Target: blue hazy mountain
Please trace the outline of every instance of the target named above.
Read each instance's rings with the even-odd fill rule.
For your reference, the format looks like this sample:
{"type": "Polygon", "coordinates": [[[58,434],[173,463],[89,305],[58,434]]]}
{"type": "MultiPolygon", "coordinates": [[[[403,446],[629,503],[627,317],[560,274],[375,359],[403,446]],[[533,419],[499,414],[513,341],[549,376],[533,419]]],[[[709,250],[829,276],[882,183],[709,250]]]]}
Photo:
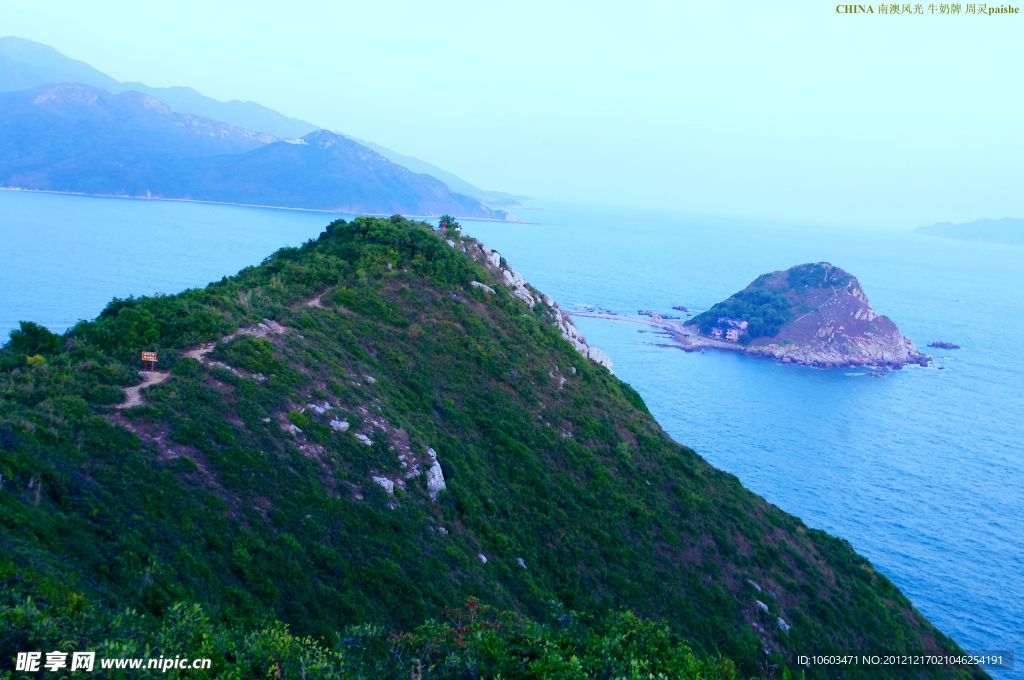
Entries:
{"type": "Polygon", "coordinates": [[[397,165],[356,142],[324,130],[288,142],[226,123],[174,111],[155,97],[132,91],[114,94],[100,88],[78,83],[65,83],[0,94],[0,186],[109,195],[202,200],[352,212],[424,215],[447,213],[465,217],[500,218],[505,214],[489,209],[473,198],[451,192],[441,181],[397,165]]]}
{"type": "Polygon", "coordinates": [[[475,197],[491,207],[513,207],[521,204],[529,198],[498,191],[484,190],[428,162],[412,156],[408,156],[374,143],[363,140],[355,140],[372,149],[390,160],[415,172],[430,175],[442,181],[453,191],[475,197]]]}
{"type": "Polygon", "coordinates": [[[217,157],[199,160],[187,159],[176,164],[182,170],[175,179],[189,195],[207,200],[331,210],[360,213],[435,215],[446,213],[468,217],[503,219],[506,213],[485,206],[475,198],[452,192],[444,183],[428,175],[415,173],[390,161],[374,151],[343,136],[324,130],[317,130],[298,140],[276,142],[239,155],[217,157]]]}
{"type": "MultiPolygon", "coordinates": [[[[235,100],[224,102],[207,97],[188,87],[152,87],[136,82],[121,82],[82,62],[66,56],[48,45],[16,37],[0,37],[0,92],[22,90],[49,84],[75,82],[85,84],[115,93],[134,91],[149,95],[161,101],[174,111],[226,122],[238,127],[266,133],[281,139],[299,138],[320,128],[309,122],[289,117],[253,102],[235,100]]],[[[497,207],[517,205],[521,198],[501,192],[483,190],[450,173],[422,160],[404,155],[377,144],[356,140],[388,159],[417,173],[429,175],[444,182],[452,191],[474,197],[484,202],[497,207]]]]}
{"type": "Polygon", "coordinates": [[[1,37],[0,42],[0,91],[22,90],[41,85],[68,82],[77,82],[117,93],[131,90],[144,93],[159,99],[175,111],[224,121],[243,128],[259,131],[281,138],[298,137],[318,129],[313,124],[286,116],[255,103],[235,100],[223,102],[206,97],[187,87],[151,87],[135,82],[122,83],[84,63],[70,58],[47,45],[15,37],[1,37]]]}
{"type": "Polygon", "coordinates": [[[1016,244],[1024,244],[1024,219],[1003,218],[1001,219],[981,219],[966,223],[940,223],[918,228],[916,231],[927,235],[974,241],[985,241],[1016,244]]]}

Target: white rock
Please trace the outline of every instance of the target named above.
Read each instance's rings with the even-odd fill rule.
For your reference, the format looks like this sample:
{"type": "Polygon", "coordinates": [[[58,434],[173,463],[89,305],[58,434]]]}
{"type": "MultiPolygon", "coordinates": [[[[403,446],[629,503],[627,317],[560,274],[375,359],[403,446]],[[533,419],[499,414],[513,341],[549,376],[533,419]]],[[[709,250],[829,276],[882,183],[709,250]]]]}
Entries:
{"type": "Polygon", "coordinates": [[[769,610],[768,606],[763,602],[759,600],[755,600],[755,602],[758,608],[764,612],[767,613],[769,610]]]}
{"type": "Polygon", "coordinates": [[[323,416],[326,410],[323,406],[311,403],[307,405],[307,409],[319,415],[323,416]]]}
{"type": "Polygon", "coordinates": [[[445,527],[441,526],[442,527],[438,527],[438,532],[443,536],[444,536],[448,535],[448,531],[445,527]]]}
{"type": "Polygon", "coordinates": [[[370,384],[374,384],[376,382],[376,378],[372,376],[368,375],[364,375],[365,380],[370,384]]]}
{"type": "Polygon", "coordinates": [[[282,427],[287,431],[293,434],[297,435],[302,433],[302,430],[293,423],[288,423],[282,427]]]}
{"type": "Polygon", "coordinates": [[[517,565],[523,569],[527,569],[527,567],[525,561],[522,557],[517,557],[516,560],[517,565]]]}
{"type": "Polygon", "coordinates": [[[384,489],[388,494],[393,495],[395,486],[394,482],[386,477],[378,476],[373,476],[372,480],[384,489]]]}
{"type": "Polygon", "coordinates": [[[509,269],[503,269],[502,274],[505,285],[514,288],[524,286],[526,283],[522,276],[513,270],[509,269]]]}
{"type": "Polygon", "coordinates": [[[470,284],[473,287],[478,288],[489,294],[494,294],[495,290],[491,287],[481,282],[477,281],[471,281],[470,284]]]}
{"type": "Polygon", "coordinates": [[[484,554],[480,553],[479,555],[478,553],[478,557],[481,562],[481,563],[486,564],[488,560],[486,556],[484,554]]]}
{"type": "Polygon", "coordinates": [[[487,261],[490,266],[496,269],[500,267],[501,260],[501,256],[499,252],[494,250],[489,251],[485,250],[487,254],[487,261]]]}
{"type": "Polygon", "coordinates": [[[512,290],[512,294],[516,297],[522,300],[532,308],[535,306],[536,302],[530,292],[524,287],[517,287],[512,290]]]}
{"type": "Polygon", "coordinates": [[[597,347],[588,347],[587,355],[592,361],[606,367],[611,372],[613,367],[611,358],[605,351],[597,347]]]}
{"type": "Polygon", "coordinates": [[[342,420],[332,419],[329,424],[332,429],[337,432],[346,432],[350,426],[348,422],[342,420]]]}
{"type": "Polygon", "coordinates": [[[372,446],[373,442],[367,435],[360,433],[356,433],[355,438],[362,443],[368,446],[372,446]]]}
{"type": "Polygon", "coordinates": [[[777,623],[780,629],[785,633],[789,633],[792,627],[781,617],[777,617],[777,623]]]}
{"type": "Polygon", "coordinates": [[[442,469],[437,459],[437,454],[432,448],[428,448],[427,453],[432,463],[426,474],[426,481],[427,489],[431,499],[436,501],[438,494],[442,491],[446,489],[446,485],[442,469]]]}

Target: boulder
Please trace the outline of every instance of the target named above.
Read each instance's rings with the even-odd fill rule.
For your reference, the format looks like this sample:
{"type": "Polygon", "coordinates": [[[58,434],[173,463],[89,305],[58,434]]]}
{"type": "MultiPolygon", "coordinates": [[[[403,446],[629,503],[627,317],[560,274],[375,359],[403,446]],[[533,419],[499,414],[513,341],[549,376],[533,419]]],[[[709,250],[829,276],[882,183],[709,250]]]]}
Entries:
{"type": "Polygon", "coordinates": [[[380,476],[373,476],[372,479],[375,483],[382,487],[390,496],[394,494],[395,485],[393,481],[386,477],[380,476]]]}
{"type": "Polygon", "coordinates": [[[446,485],[442,469],[440,464],[437,460],[437,454],[432,448],[428,448],[427,453],[432,465],[427,469],[426,476],[426,484],[431,500],[436,501],[438,494],[442,491],[446,489],[446,485]]]}

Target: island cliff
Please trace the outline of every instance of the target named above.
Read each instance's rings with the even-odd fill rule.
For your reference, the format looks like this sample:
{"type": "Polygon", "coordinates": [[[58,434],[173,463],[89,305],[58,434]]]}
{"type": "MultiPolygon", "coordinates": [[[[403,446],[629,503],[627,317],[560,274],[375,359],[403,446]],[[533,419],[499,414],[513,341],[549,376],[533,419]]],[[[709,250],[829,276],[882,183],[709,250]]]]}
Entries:
{"type": "Polygon", "coordinates": [[[691,319],[677,336],[687,348],[714,347],[774,358],[783,362],[822,367],[842,367],[865,366],[896,368],[909,364],[927,365],[928,359],[909,338],[902,335],[893,321],[874,310],[856,277],[828,262],[800,265],[760,276],[743,290],[691,319]]]}

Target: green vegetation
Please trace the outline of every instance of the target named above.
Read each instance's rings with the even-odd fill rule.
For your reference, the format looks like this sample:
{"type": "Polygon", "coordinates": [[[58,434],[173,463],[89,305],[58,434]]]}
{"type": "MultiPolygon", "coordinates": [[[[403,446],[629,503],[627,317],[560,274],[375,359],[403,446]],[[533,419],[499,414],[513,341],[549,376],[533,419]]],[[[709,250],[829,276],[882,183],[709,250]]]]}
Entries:
{"type": "Polygon", "coordinates": [[[787,274],[787,285],[792,288],[802,288],[811,287],[815,288],[834,287],[843,287],[853,280],[852,276],[825,263],[808,263],[791,268],[787,274]]]}
{"type": "Polygon", "coordinates": [[[787,297],[781,293],[752,287],[742,291],[715,305],[708,310],[694,317],[690,322],[697,325],[703,333],[707,334],[714,326],[722,326],[718,322],[719,318],[733,318],[747,321],[749,325],[742,339],[749,341],[757,338],[774,336],[792,319],[791,304],[787,297]]]}
{"type": "MultiPolygon", "coordinates": [[[[407,631],[394,632],[375,624],[351,625],[324,639],[298,635],[281,622],[269,620],[249,628],[216,621],[198,604],[174,604],[158,620],[128,609],[106,617],[78,597],[64,593],[59,602],[26,598],[0,603],[0,627],[13,633],[10,648],[97,652],[97,658],[151,658],[162,655],[210,659],[210,671],[202,671],[203,677],[248,679],[253,678],[484,678],[507,677],[546,678],[640,677],[702,680],[732,680],[740,677],[734,664],[726,659],[700,657],[663,622],[644,621],[627,610],[612,611],[596,617],[574,612],[550,613],[543,622],[532,621],[512,612],[497,610],[473,599],[407,631]]],[[[198,670],[134,671],[136,677],[193,678],[198,670]]],[[[0,669],[0,678],[12,677],[0,669]]]]}
{"type": "Polygon", "coordinates": [[[0,668],[8,669],[16,651],[69,641],[81,646],[193,653],[207,643],[231,677],[267,677],[278,664],[292,677],[351,673],[399,676],[416,672],[438,677],[600,674],[729,677],[729,658],[744,678],[773,665],[795,668],[797,653],[953,651],[956,646],[920,616],[897,589],[848,546],[768,504],[662,432],[635,391],[580,355],[559,335],[544,304],[531,309],[510,294],[465,238],[452,248],[426,224],[393,218],[333,222],[319,238],[204,288],[175,295],[113,301],[95,321],[81,323],[60,338],[26,324],[0,353],[0,668]],[[143,391],[143,405],[119,410],[123,387],[138,383],[139,350],[157,349],[168,379],[143,391]],[[405,447],[423,466],[428,446],[436,451],[448,488],[431,500],[423,476],[406,478],[397,453],[405,447]],[[477,597],[487,614],[454,637],[448,607],[477,597]],[[392,496],[370,479],[373,474],[406,481],[392,496]],[[284,330],[268,330],[222,338],[268,319],[284,330]],[[209,342],[218,344],[202,361],[184,353],[209,342]],[[469,284],[474,280],[495,288],[493,295],[469,284]]]}
{"type": "Polygon", "coordinates": [[[461,225],[453,216],[446,214],[440,217],[438,221],[438,229],[443,232],[447,231],[452,232],[457,232],[461,231],[461,225]]]}

